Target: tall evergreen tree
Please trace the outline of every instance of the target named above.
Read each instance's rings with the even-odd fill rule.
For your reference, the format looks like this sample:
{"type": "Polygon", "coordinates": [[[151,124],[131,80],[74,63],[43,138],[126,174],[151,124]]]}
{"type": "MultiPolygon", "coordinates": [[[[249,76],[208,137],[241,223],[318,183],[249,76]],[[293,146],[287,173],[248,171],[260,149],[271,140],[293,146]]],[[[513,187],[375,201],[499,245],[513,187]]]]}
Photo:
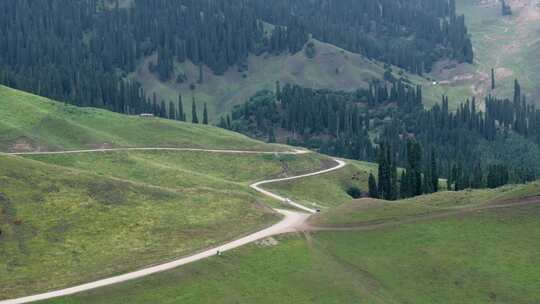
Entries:
{"type": "Polygon", "coordinates": [[[177,119],[181,121],[186,121],[186,115],[184,111],[183,105],[182,96],[180,93],[178,96],[178,115],[177,119]]]}
{"type": "Polygon", "coordinates": [[[495,90],[496,86],[495,81],[495,71],[493,67],[491,70],[491,89],[494,90],[495,90]]]}
{"type": "Polygon", "coordinates": [[[193,97],[192,106],[192,123],[196,124],[200,123],[199,122],[197,111],[195,97],[193,97]]]}
{"type": "Polygon", "coordinates": [[[370,173],[368,181],[369,191],[369,195],[371,198],[375,198],[377,199],[380,197],[379,194],[380,193],[378,189],[377,182],[373,174],[370,173]]]}
{"type": "Polygon", "coordinates": [[[207,108],[207,104],[205,103],[204,102],[203,117],[203,124],[208,125],[209,123],[208,112],[207,108]]]}
{"type": "Polygon", "coordinates": [[[438,192],[439,190],[439,172],[437,164],[437,159],[436,155],[435,150],[436,149],[432,148],[430,157],[431,161],[430,171],[431,179],[431,185],[433,192],[438,192]]]}

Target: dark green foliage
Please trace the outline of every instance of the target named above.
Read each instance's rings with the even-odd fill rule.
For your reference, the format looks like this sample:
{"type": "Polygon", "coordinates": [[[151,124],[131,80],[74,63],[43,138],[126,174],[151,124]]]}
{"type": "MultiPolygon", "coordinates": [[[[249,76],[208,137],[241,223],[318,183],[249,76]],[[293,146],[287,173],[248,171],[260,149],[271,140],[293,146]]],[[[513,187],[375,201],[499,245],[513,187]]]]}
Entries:
{"type": "Polygon", "coordinates": [[[208,104],[204,103],[203,116],[203,124],[208,125],[209,121],[208,118],[208,114],[207,105],[208,104]]]}
{"type": "Polygon", "coordinates": [[[511,16],[512,14],[512,9],[510,5],[505,2],[507,1],[503,0],[499,0],[501,1],[501,12],[502,16],[511,16]]]}
{"type": "Polygon", "coordinates": [[[177,119],[177,115],[176,108],[175,104],[171,101],[169,104],[169,116],[168,118],[172,120],[176,120],[177,119]]]}
{"type": "Polygon", "coordinates": [[[360,188],[359,188],[355,186],[351,186],[353,187],[349,187],[346,192],[347,192],[348,195],[354,199],[362,198],[363,194],[360,188]]]}
{"type": "Polygon", "coordinates": [[[317,50],[316,49],[315,44],[313,42],[309,42],[306,46],[305,52],[307,57],[310,58],[314,58],[316,55],[317,50]]]}
{"type": "Polygon", "coordinates": [[[496,188],[504,185],[508,183],[509,181],[509,171],[507,167],[503,165],[491,165],[488,170],[487,181],[487,187],[490,188],[496,188]]]}
{"type": "Polygon", "coordinates": [[[177,119],[181,121],[186,121],[186,115],[184,111],[183,105],[182,96],[183,95],[179,94],[178,99],[178,110],[177,119]]]}
{"type": "Polygon", "coordinates": [[[400,66],[412,72],[419,73],[430,70],[435,61],[446,56],[461,61],[472,62],[473,58],[472,44],[468,35],[463,16],[456,16],[454,1],[438,0],[376,0],[368,1],[346,0],[272,0],[256,0],[258,13],[266,21],[291,28],[291,24],[301,24],[315,38],[364,55],[368,57],[400,66]],[[302,22],[295,23],[297,19],[302,22]]]}
{"type": "Polygon", "coordinates": [[[377,187],[379,192],[379,197],[388,200],[395,200],[398,198],[397,171],[395,156],[395,154],[391,146],[383,142],[379,148],[378,165],[378,176],[379,178],[377,187]]]}
{"type": "MultiPolygon", "coordinates": [[[[77,1],[67,0],[5,0],[0,3],[0,83],[51,98],[81,106],[98,107],[129,114],[152,112],[160,115],[166,112],[148,99],[140,84],[126,80],[126,75],[134,71],[142,58],[154,55],[155,59],[149,68],[162,81],[169,81],[176,76],[177,83],[186,82],[185,75],[175,75],[175,62],[191,61],[200,68],[198,83],[203,83],[203,65],[221,75],[231,66],[243,64],[249,55],[291,53],[301,52],[311,33],[317,38],[382,61],[396,64],[411,71],[420,73],[429,69],[436,60],[446,57],[472,62],[472,49],[462,17],[455,15],[454,5],[444,0],[376,0],[372,1],[336,0],[254,0],[248,1],[226,0],[135,0],[131,8],[108,7],[100,0],[77,1]],[[263,21],[276,25],[274,29],[266,33],[263,21]]],[[[315,51],[311,44],[306,47],[307,56],[314,56],[315,51]]],[[[195,82],[189,87],[195,90],[195,82]]]]}
{"type": "MultiPolygon", "coordinates": [[[[308,38],[303,26],[297,21],[292,20],[276,50],[264,32],[261,16],[256,15],[257,2],[226,0],[137,0],[129,9],[115,8],[107,9],[100,0],[79,1],[65,0],[5,0],[0,3],[0,83],[44,96],[82,106],[98,107],[129,114],[152,112],[161,117],[164,112],[159,105],[148,101],[145,93],[138,83],[125,80],[125,74],[134,71],[141,58],[155,54],[156,58],[149,68],[162,81],[169,81],[174,75],[174,63],[189,60],[200,66],[199,84],[203,82],[203,65],[207,66],[217,74],[222,74],[231,66],[242,62],[251,54],[260,54],[264,52],[280,53],[286,50],[297,51],[301,49],[308,38]]],[[[176,80],[182,83],[185,79],[179,74],[176,80]]]]}
{"type": "Polygon", "coordinates": [[[197,111],[195,97],[193,97],[192,106],[192,123],[196,124],[200,123],[199,122],[197,111]]]}
{"type": "Polygon", "coordinates": [[[373,174],[370,173],[368,182],[369,186],[369,196],[372,198],[379,198],[379,192],[377,183],[376,179],[373,174]]]}
{"type": "MultiPolygon", "coordinates": [[[[518,82],[515,83],[515,101],[488,96],[485,100],[486,113],[480,111],[474,98],[459,105],[455,112],[448,111],[448,97],[442,97],[442,102],[429,109],[422,109],[422,88],[407,86],[401,80],[393,83],[374,82],[369,89],[361,89],[354,92],[341,92],[308,89],[297,86],[286,85],[282,88],[278,84],[279,100],[269,91],[260,92],[245,105],[237,107],[233,112],[232,129],[261,138],[267,138],[271,126],[289,134],[287,143],[306,146],[324,153],[354,159],[373,161],[381,160],[376,148],[382,141],[393,147],[395,163],[408,169],[405,178],[401,180],[400,196],[405,197],[438,191],[438,177],[448,177],[450,189],[461,190],[471,187],[486,187],[485,176],[489,165],[502,158],[508,165],[511,182],[523,182],[529,176],[535,176],[540,167],[540,159],[535,152],[540,151],[540,111],[526,102],[518,82]],[[419,152],[407,145],[411,138],[423,148],[419,152]],[[414,159],[409,159],[408,149],[414,152],[414,159]],[[370,134],[378,134],[378,139],[373,140],[370,134]],[[487,160],[482,156],[490,156],[487,160]]],[[[386,191],[387,186],[378,184],[379,191],[386,191]]]]}
{"type": "Polygon", "coordinates": [[[491,70],[491,88],[493,91],[496,87],[495,78],[495,71],[493,67],[491,70]]]}

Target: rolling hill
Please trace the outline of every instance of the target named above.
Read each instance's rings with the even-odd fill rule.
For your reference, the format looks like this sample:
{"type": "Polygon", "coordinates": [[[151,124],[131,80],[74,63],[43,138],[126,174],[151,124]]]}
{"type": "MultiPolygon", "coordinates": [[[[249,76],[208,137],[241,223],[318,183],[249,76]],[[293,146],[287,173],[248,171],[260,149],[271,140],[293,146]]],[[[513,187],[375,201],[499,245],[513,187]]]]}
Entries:
{"type": "Polygon", "coordinates": [[[253,150],[282,151],[287,148],[277,146],[270,146],[235,133],[229,132],[210,126],[196,125],[161,119],[147,119],[136,116],[128,116],[93,108],[82,108],[64,104],[3,86],[0,86],[0,114],[2,118],[0,122],[0,151],[19,152],[42,150],[46,151],[59,150],[123,147],[168,147],[253,150]]]}
{"type": "MultiPolygon", "coordinates": [[[[361,301],[361,303],[534,303],[540,296],[535,283],[540,277],[540,273],[534,266],[539,242],[538,219],[539,205],[537,196],[528,200],[520,198],[539,195],[539,183],[526,186],[499,189],[488,194],[481,192],[446,193],[424,197],[407,203],[418,212],[414,221],[398,222],[408,216],[395,213],[389,218],[379,217],[381,209],[368,207],[340,209],[341,217],[330,215],[331,227],[344,227],[339,221],[353,217],[371,218],[374,222],[358,223],[350,229],[314,231],[301,234],[271,238],[229,253],[155,276],[44,303],[78,304],[91,303],[144,303],[151,301],[162,303],[276,303],[344,303],[361,301]],[[445,204],[457,213],[438,217],[424,207],[436,204],[443,194],[445,204]],[[476,201],[485,203],[485,209],[465,210],[463,201],[476,201]],[[510,204],[503,208],[500,204],[504,201],[510,204]]],[[[384,209],[391,212],[394,204],[388,203],[384,209]]],[[[368,202],[361,201],[353,204],[362,205],[368,202]]],[[[330,216],[323,212],[321,219],[330,216]]]]}
{"type": "MultiPolygon", "coordinates": [[[[359,54],[353,53],[330,44],[311,39],[316,51],[314,58],[309,58],[304,50],[293,55],[285,54],[277,56],[266,54],[258,56],[253,55],[249,56],[246,63],[248,67],[247,71],[230,68],[222,75],[215,75],[208,67],[204,68],[202,84],[198,84],[199,74],[199,67],[188,61],[184,63],[175,63],[175,74],[184,74],[189,81],[179,84],[175,79],[165,82],[160,81],[157,75],[150,72],[149,65],[156,62],[158,56],[154,55],[143,59],[134,72],[129,75],[130,79],[137,80],[149,94],[156,93],[159,99],[176,101],[180,92],[183,96],[185,104],[191,104],[193,96],[200,110],[206,102],[212,120],[217,122],[222,114],[230,112],[234,106],[245,102],[258,91],[266,89],[275,90],[277,80],[282,84],[290,83],[312,88],[349,91],[353,91],[359,88],[367,88],[372,80],[384,78],[385,64],[367,58],[359,54]]],[[[405,77],[414,83],[424,86],[424,90],[426,106],[430,106],[440,101],[442,93],[451,97],[453,108],[464,100],[464,94],[458,90],[450,89],[444,86],[434,85],[430,79],[407,72],[395,66],[391,66],[395,78],[405,77]]],[[[191,112],[187,113],[189,122],[191,116],[191,112]]]]}
{"type": "Polygon", "coordinates": [[[267,205],[285,207],[256,193],[248,185],[259,180],[309,173],[332,165],[327,157],[316,154],[279,154],[271,151],[291,151],[292,147],[265,144],[232,132],[212,127],[151,118],[151,119],[122,115],[102,110],[73,107],[5,87],[0,87],[0,113],[4,118],[0,124],[1,148],[5,151],[54,151],[103,148],[156,148],[165,147],[248,150],[272,152],[265,154],[242,154],[196,151],[152,150],[122,150],[61,154],[45,154],[18,156],[0,154],[0,252],[3,258],[0,264],[0,298],[10,298],[86,282],[186,255],[262,228],[280,219],[267,205]]]}

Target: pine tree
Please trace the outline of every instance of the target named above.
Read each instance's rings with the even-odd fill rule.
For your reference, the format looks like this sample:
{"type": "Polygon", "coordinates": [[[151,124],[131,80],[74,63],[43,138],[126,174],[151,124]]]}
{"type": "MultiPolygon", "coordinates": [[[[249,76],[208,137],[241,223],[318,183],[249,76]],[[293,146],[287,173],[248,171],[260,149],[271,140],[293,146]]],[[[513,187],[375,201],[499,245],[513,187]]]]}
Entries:
{"type": "Polygon", "coordinates": [[[410,190],[409,187],[409,183],[407,179],[407,176],[405,171],[403,171],[401,172],[400,183],[400,198],[405,198],[409,197],[410,190]]]}
{"type": "Polygon", "coordinates": [[[161,100],[161,103],[159,109],[159,116],[163,118],[167,118],[168,116],[167,111],[166,104],[164,100],[161,100]]]}
{"type": "Polygon", "coordinates": [[[179,93],[178,100],[178,112],[177,119],[181,121],[186,121],[186,115],[184,112],[182,97],[181,93],[180,95],[179,93]]]}
{"type": "Polygon", "coordinates": [[[204,103],[203,116],[203,124],[208,125],[209,123],[208,114],[207,105],[208,104],[204,103]]]}
{"type": "Polygon", "coordinates": [[[192,108],[192,123],[197,124],[199,123],[197,112],[196,105],[195,97],[193,97],[192,108]]]}
{"type": "Polygon", "coordinates": [[[270,127],[268,135],[268,142],[271,143],[275,143],[276,141],[274,130],[274,128],[272,127],[270,127]]]}
{"type": "Polygon", "coordinates": [[[169,103],[169,119],[174,120],[178,119],[177,118],[177,115],[176,108],[173,102],[171,100],[169,103]]]}
{"type": "Polygon", "coordinates": [[[390,169],[390,165],[387,158],[387,152],[388,146],[382,143],[379,149],[378,166],[378,175],[379,179],[378,184],[379,197],[386,199],[390,199],[390,194],[389,196],[391,184],[390,169]]]}
{"type": "Polygon", "coordinates": [[[368,182],[369,186],[369,196],[372,198],[378,199],[380,197],[376,179],[375,179],[374,175],[370,173],[368,182]]]}
{"type": "Polygon", "coordinates": [[[491,70],[491,89],[494,90],[495,90],[495,71],[493,67],[491,70]]]}
{"type": "Polygon", "coordinates": [[[431,160],[430,174],[431,176],[431,187],[434,193],[439,191],[439,172],[437,164],[437,160],[434,147],[433,149],[432,147],[430,156],[431,160]]]}

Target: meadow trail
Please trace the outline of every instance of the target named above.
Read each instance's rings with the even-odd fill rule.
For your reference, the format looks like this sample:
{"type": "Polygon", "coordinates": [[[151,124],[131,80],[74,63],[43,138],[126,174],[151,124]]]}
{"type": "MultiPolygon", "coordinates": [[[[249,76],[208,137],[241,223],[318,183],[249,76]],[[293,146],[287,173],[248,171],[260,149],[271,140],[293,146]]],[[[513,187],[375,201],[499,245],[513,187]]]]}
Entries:
{"type": "MultiPolygon", "coordinates": [[[[74,294],[127,281],[144,277],[161,272],[169,270],[207,258],[214,256],[221,252],[225,252],[271,236],[300,231],[304,226],[309,217],[318,211],[306,207],[281,196],[261,188],[261,185],[304,178],[323,174],[338,170],[346,166],[346,162],[336,159],[332,160],[337,164],[330,168],[307,174],[278,179],[267,180],[254,183],[250,187],[264,195],[305,211],[299,212],[290,210],[274,209],[274,211],[282,215],[283,219],[274,225],[262,230],[221,245],[176,260],[120,275],[72,287],[20,298],[7,300],[0,300],[0,304],[20,304],[55,298],[74,294]]],[[[5,153],[12,156],[37,155],[47,155],[108,152],[135,151],[191,151],[210,153],[245,154],[272,154],[299,155],[312,153],[306,150],[294,150],[286,152],[251,151],[239,150],[224,150],[177,148],[118,148],[116,149],[104,149],[40,152],[5,153]]]]}

